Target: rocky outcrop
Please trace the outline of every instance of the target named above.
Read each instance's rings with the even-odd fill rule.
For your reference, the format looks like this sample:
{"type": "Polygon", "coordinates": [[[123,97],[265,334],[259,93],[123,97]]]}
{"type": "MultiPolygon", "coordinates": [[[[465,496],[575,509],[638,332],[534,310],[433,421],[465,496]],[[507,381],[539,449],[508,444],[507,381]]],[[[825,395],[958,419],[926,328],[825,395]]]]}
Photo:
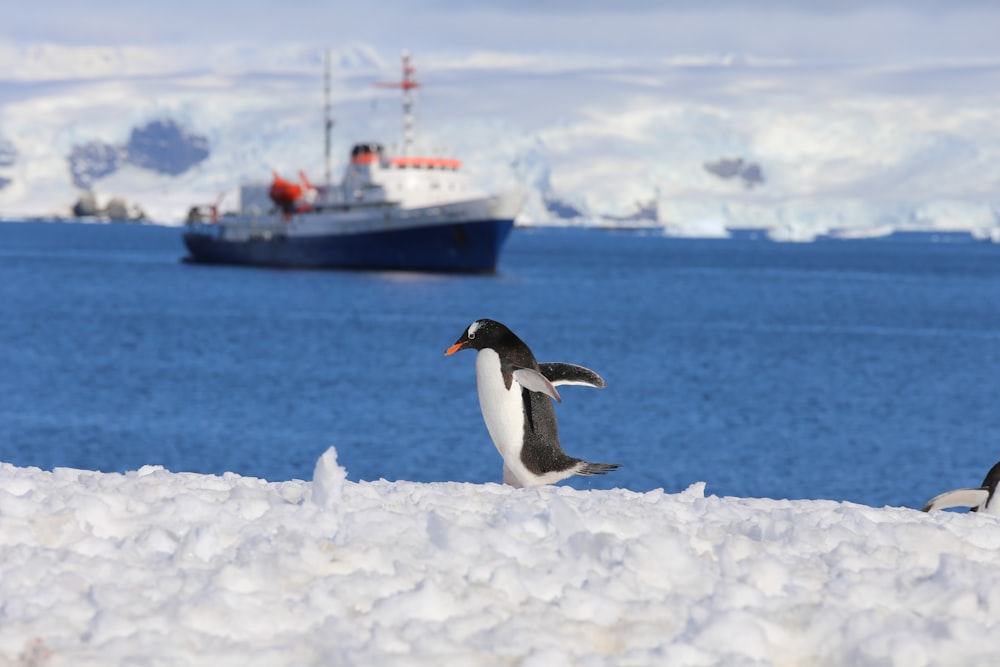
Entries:
{"type": "Polygon", "coordinates": [[[549,192],[543,198],[543,202],[548,213],[559,219],[569,220],[579,218],[584,214],[578,208],[567,202],[556,197],[549,192]]]}
{"type": "Polygon", "coordinates": [[[18,152],[13,143],[6,139],[0,138],[0,167],[12,166],[16,163],[18,156],[18,152]]]}
{"type": "Polygon", "coordinates": [[[748,189],[765,183],[763,171],[759,164],[746,161],[742,158],[722,158],[713,162],[708,162],[703,165],[708,172],[723,179],[740,179],[748,189]]]}
{"type": "Polygon", "coordinates": [[[77,145],[72,148],[68,161],[74,185],[81,188],[90,188],[95,181],[114,172],[123,164],[125,156],[124,148],[111,145],[98,141],[93,141],[82,145],[77,145]]]}
{"type": "Polygon", "coordinates": [[[100,206],[95,195],[91,192],[84,192],[73,206],[71,211],[76,218],[105,218],[112,221],[140,221],[146,218],[144,211],[137,205],[130,203],[119,197],[112,197],[104,206],[100,206]]]}
{"type": "Polygon", "coordinates": [[[153,121],[142,128],[134,128],[125,147],[126,161],[130,164],[172,176],[179,175],[207,158],[210,154],[208,142],[206,137],[187,132],[172,120],[153,121]]]}
{"type": "MultiPolygon", "coordinates": [[[[14,165],[17,161],[18,153],[15,146],[8,140],[0,138],[0,167],[9,167],[14,165]]],[[[0,190],[12,182],[11,178],[0,175],[0,190]]]]}
{"type": "Polygon", "coordinates": [[[141,127],[133,128],[127,143],[118,145],[95,141],[73,147],[67,159],[74,185],[87,190],[98,180],[113,173],[125,165],[131,165],[169,176],[177,176],[209,157],[210,151],[207,138],[188,131],[171,119],[152,121],[141,127]]]}

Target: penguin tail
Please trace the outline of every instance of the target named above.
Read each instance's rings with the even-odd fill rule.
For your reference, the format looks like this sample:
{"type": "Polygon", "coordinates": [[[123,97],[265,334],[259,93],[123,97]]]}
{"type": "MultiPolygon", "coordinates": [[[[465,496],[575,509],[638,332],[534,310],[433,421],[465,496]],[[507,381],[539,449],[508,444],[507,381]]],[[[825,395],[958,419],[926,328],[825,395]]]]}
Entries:
{"type": "Polygon", "coordinates": [[[587,476],[606,474],[619,468],[621,464],[595,463],[583,461],[580,465],[575,474],[587,476]]]}

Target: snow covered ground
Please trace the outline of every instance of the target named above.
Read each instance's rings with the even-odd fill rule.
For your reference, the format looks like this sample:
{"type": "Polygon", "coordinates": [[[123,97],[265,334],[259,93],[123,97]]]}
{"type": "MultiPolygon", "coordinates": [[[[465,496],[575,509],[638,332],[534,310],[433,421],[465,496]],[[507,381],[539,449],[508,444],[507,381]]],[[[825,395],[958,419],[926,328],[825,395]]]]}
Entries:
{"type": "Polygon", "coordinates": [[[64,469],[49,472],[0,464],[0,665],[33,665],[524,665],[988,665],[1000,651],[1000,569],[996,565],[1000,526],[995,516],[868,507],[844,503],[713,497],[697,482],[681,493],[577,490],[561,487],[526,489],[459,483],[349,482],[332,449],[319,458],[313,481],[272,482],[230,474],[217,477],[146,467],[123,475],[64,469]]]}

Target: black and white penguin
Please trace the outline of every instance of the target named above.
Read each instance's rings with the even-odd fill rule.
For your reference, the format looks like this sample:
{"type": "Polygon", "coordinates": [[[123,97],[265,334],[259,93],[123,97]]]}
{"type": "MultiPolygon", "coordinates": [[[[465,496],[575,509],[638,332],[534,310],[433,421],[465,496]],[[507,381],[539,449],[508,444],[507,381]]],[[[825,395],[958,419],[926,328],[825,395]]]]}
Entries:
{"type": "Polygon", "coordinates": [[[931,499],[923,508],[924,512],[955,507],[970,507],[972,511],[981,511],[988,514],[1000,514],[1000,504],[997,500],[995,494],[1000,478],[1000,461],[989,470],[980,488],[964,488],[943,493],[931,499]]]}
{"type": "Polygon", "coordinates": [[[619,464],[592,463],[567,455],[560,445],[557,424],[552,400],[561,401],[556,385],[580,385],[604,388],[605,382],[597,373],[581,366],[564,363],[538,363],[529,347],[502,323],[488,319],[474,321],[444,354],[449,355],[466,348],[478,350],[476,361],[477,388],[481,410],[487,429],[504,462],[503,483],[518,487],[535,486],[555,483],[571,476],[604,474],[618,468],[619,464]]]}

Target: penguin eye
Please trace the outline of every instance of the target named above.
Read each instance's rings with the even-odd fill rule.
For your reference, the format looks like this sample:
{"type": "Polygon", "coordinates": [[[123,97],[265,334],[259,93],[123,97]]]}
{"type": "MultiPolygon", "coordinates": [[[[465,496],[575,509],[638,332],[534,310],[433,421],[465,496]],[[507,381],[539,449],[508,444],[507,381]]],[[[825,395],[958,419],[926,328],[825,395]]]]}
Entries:
{"type": "Polygon", "coordinates": [[[469,332],[468,337],[471,340],[475,338],[475,332],[469,332]]]}

